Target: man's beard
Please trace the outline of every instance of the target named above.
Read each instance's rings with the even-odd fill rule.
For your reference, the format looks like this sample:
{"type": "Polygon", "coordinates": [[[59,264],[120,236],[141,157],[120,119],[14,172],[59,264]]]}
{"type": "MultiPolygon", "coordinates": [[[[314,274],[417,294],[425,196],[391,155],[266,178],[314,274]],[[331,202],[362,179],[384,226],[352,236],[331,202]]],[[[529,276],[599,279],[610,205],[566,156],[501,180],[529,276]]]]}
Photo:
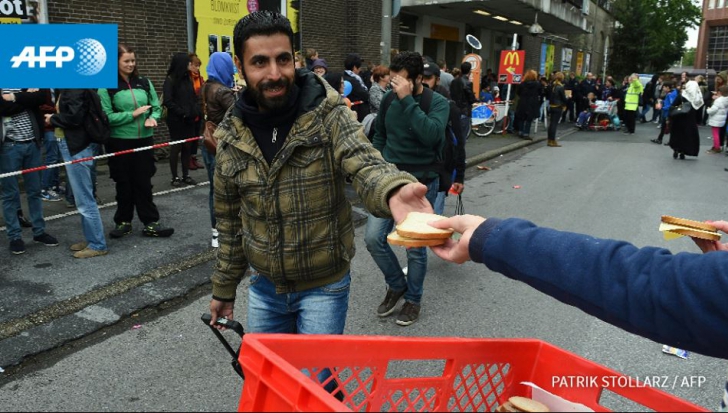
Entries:
{"type": "Polygon", "coordinates": [[[265,112],[274,112],[282,109],[287,105],[291,92],[291,83],[289,79],[282,76],[278,81],[262,82],[255,87],[249,89],[260,108],[265,112]],[[285,93],[283,95],[273,98],[267,98],[264,93],[267,89],[276,89],[274,88],[281,87],[285,89],[285,93]]]}

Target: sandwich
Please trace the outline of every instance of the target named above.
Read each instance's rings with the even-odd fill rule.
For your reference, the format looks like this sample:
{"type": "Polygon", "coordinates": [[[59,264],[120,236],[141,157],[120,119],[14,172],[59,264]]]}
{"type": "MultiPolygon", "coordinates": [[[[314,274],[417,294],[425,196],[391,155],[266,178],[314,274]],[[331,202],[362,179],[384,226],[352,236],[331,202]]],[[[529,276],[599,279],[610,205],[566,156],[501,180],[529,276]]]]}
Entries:
{"type": "Polygon", "coordinates": [[[548,412],[551,410],[543,404],[532,399],[518,396],[512,397],[505,403],[501,405],[497,408],[496,412],[548,412]]]}
{"type": "Polygon", "coordinates": [[[702,239],[714,241],[720,240],[721,236],[717,231],[717,228],[712,225],[697,221],[664,215],[661,218],[660,231],[702,239]]]}
{"type": "Polygon", "coordinates": [[[408,247],[421,247],[441,245],[454,234],[452,229],[439,229],[428,225],[428,222],[446,219],[446,217],[434,214],[417,212],[410,212],[405,220],[397,226],[395,231],[388,235],[387,240],[390,244],[408,247]]]}

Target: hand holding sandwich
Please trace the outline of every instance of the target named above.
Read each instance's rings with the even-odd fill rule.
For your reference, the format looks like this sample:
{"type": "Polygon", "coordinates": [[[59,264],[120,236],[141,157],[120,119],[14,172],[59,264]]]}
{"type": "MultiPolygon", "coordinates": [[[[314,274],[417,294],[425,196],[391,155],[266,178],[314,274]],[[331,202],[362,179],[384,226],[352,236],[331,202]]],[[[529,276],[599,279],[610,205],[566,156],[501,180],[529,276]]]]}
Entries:
{"type": "MultiPolygon", "coordinates": [[[[728,251],[728,243],[720,243],[719,241],[715,241],[703,239],[692,237],[692,239],[699,248],[705,253],[715,251],[728,251]]],[[[724,221],[707,221],[707,223],[715,227],[716,229],[725,233],[728,233],[728,222],[724,221]]]]}
{"type": "Polygon", "coordinates": [[[433,208],[425,196],[427,192],[427,186],[420,183],[411,183],[406,185],[402,186],[395,190],[389,198],[388,203],[395,223],[400,223],[405,220],[409,212],[418,212],[433,213],[433,208]]]}
{"type": "Polygon", "coordinates": [[[471,260],[469,252],[469,247],[470,239],[473,233],[486,219],[482,217],[473,215],[459,215],[446,219],[430,222],[429,225],[441,229],[446,229],[451,228],[456,232],[462,234],[459,240],[449,239],[442,245],[431,247],[432,251],[442,259],[460,264],[471,260]]]}

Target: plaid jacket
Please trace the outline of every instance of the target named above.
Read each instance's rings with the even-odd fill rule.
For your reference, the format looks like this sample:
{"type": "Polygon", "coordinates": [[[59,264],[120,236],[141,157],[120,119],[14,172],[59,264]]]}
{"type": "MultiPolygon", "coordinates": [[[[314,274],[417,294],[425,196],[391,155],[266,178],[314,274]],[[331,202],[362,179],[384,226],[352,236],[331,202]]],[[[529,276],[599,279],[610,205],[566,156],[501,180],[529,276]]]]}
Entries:
{"type": "Polygon", "coordinates": [[[299,101],[300,113],[282,147],[270,165],[265,160],[249,128],[244,124],[237,108],[230,109],[215,133],[218,143],[214,184],[215,210],[220,243],[215,270],[212,277],[213,295],[216,299],[230,301],[235,299],[236,289],[249,266],[274,282],[278,293],[297,292],[326,285],[339,280],[348,272],[355,250],[351,207],[345,195],[345,176],[351,176],[354,187],[368,210],[378,217],[392,217],[388,205],[388,195],[391,191],[417,179],[385,161],[364,135],[361,124],[352,120],[340,95],[318,77],[310,72],[298,71],[295,81],[301,90],[299,101]]]}

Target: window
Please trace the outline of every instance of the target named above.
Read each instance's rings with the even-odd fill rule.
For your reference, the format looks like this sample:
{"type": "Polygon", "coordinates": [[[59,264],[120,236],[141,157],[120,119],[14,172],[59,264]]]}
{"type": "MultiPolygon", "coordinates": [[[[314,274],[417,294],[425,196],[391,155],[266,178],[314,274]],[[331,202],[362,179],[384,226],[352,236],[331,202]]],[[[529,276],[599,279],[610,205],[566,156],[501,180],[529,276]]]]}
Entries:
{"type": "Polygon", "coordinates": [[[728,26],[717,26],[710,28],[707,55],[707,68],[712,69],[718,72],[728,69],[728,26]]]}
{"type": "Polygon", "coordinates": [[[709,0],[708,5],[708,9],[714,9],[715,7],[715,0],[709,0]]]}
{"type": "Polygon", "coordinates": [[[725,6],[725,0],[718,0],[717,4],[717,8],[724,8],[725,6]]]}

